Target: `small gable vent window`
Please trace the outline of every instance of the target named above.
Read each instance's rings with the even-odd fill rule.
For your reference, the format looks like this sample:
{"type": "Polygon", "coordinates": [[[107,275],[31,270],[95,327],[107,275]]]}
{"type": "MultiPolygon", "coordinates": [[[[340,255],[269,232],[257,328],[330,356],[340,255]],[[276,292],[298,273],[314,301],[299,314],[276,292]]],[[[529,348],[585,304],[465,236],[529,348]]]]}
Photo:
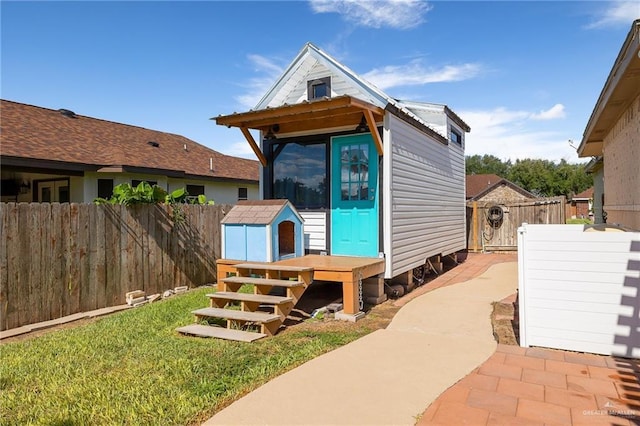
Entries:
{"type": "Polygon", "coordinates": [[[331,80],[329,76],[324,78],[307,81],[308,100],[320,99],[326,97],[331,97],[331,80]]]}

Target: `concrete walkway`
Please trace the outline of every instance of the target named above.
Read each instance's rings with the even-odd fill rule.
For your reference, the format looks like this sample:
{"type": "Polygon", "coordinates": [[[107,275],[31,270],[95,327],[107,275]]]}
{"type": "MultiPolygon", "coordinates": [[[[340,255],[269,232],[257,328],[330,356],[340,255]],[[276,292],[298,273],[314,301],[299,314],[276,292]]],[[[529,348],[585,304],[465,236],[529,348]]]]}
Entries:
{"type": "MultiPolygon", "coordinates": [[[[316,358],[276,378],[237,401],[208,420],[204,425],[235,425],[258,424],[305,425],[414,425],[424,411],[439,395],[490,357],[497,348],[490,322],[491,302],[500,300],[517,290],[517,262],[491,265],[488,270],[472,279],[455,285],[443,276],[434,281],[435,286],[447,285],[434,291],[425,286],[399,311],[387,329],[379,330],[345,346],[316,358]]],[[[464,264],[454,269],[465,270],[464,264]]],[[[477,265],[469,261],[469,268],[477,265]]]]}

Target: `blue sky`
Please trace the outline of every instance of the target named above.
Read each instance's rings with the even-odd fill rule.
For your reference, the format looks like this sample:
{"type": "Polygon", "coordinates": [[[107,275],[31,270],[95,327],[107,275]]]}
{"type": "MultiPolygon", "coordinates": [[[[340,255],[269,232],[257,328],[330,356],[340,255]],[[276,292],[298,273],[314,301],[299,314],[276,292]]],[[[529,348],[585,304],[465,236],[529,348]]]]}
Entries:
{"type": "Polygon", "coordinates": [[[310,1],[95,2],[1,2],[1,98],[54,109],[65,108],[84,115],[179,134],[223,153],[254,158],[240,131],[216,125],[210,117],[248,110],[258,101],[309,40],[394,98],[446,104],[465,120],[473,129],[467,137],[467,154],[492,154],[502,159],[535,158],[581,162],[568,140],[578,146],[590,115],[633,20],[640,17],[640,2],[570,1],[566,2],[396,1],[314,0],[310,1]]]}

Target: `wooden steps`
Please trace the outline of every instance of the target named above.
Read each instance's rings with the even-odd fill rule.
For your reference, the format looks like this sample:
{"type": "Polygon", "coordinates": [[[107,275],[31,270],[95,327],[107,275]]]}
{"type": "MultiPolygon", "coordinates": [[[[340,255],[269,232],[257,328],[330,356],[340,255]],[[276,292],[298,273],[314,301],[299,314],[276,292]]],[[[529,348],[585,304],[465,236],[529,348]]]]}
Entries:
{"type": "Polygon", "coordinates": [[[193,311],[197,321],[213,318],[226,320],[227,328],[198,324],[178,328],[177,331],[184,334],[249,342],[275,334],[313,279],[313,268],[307,267],[247,263],[234,265],[237,275],[221,279],[218,283],[218,292],[206,295],[210,300],[210,307],[193,311]],[[239,289],[246,284],[254,285],[254,294],[238,293],[239,289]],[[285,289],[286,296],[276,296],[269,293],[275,288],[285,289]],[[228,308],[236,302],[240,303],[240,310],[228,308]],[[244,329],[255,329],[259,328],[259,332],[240,330],[244,329]]]}
{"type": "Polygon", "coordinates": [[[272,304],[276,305],[282,303],[293,302],[293,298],[289,297],[273,296],[266,294],[236,293],[229,291],[220,291],[216,293],[206,294],[210,301],[217,300],[231,302],[251,302],[263,304],[272,304]]]}
{"type": "Polygon", "coordinates": [[[215,327],[198,324],[193,324],[178,328],[177,331],[181,333],[201,337],[210,337],[228,340],[247,342],[251,342],[267,336],[268,335],[262,333],[250,332],[219,327],[215,327]]]}
{"type": "Polygon", "coordinates": [[[252,284],[265,285],[290,288],[302,286],[305,284],[299,281],[283,280],[276,279],[258,278],[243,277],[239,276],[234,276],[223,279],[224,283],[229,284],[252,284]]]}
{"type": "Polygon", "coordinates": [[[253,312],[235,310],[218,308],[203,308],[191,312],[198,318],[220,318],[228,320],[261,323],[269,323],[280,319],[278,315],[271,314],[259,311],[253,312]]]}

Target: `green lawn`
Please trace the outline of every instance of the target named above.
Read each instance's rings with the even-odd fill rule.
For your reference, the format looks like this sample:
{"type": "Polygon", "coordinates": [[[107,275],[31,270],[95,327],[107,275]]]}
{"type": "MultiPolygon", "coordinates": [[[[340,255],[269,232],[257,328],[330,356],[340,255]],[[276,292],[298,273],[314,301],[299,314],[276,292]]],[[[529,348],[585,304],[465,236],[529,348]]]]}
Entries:
{"type": "Polygon", "coordinates": [[[590,219],[578,218],[574,218],[576,219],[568,218],[570,219],[566,219],[566,224],[592,224],[591,220],[590,219]]]}
{"type": "Polygon", "coordinates": [[[64,330],[53,331],[42,336],[0,345],[0,425],[45,424],[49,425],[152,424],[173,425],[198,424],[234,400],[272,378],[319,355],[356,339],[374,330],[363,320],[356,324],[328,326],[324,323],[296,326],[272,338],[266,338],[251,344],[181,336],[174,329],[193,322],[192,310],[206,306],[209,302],[205,296],[212,288],[201,288],[163,301],[111,315],[90,324],[64,330]]]}

